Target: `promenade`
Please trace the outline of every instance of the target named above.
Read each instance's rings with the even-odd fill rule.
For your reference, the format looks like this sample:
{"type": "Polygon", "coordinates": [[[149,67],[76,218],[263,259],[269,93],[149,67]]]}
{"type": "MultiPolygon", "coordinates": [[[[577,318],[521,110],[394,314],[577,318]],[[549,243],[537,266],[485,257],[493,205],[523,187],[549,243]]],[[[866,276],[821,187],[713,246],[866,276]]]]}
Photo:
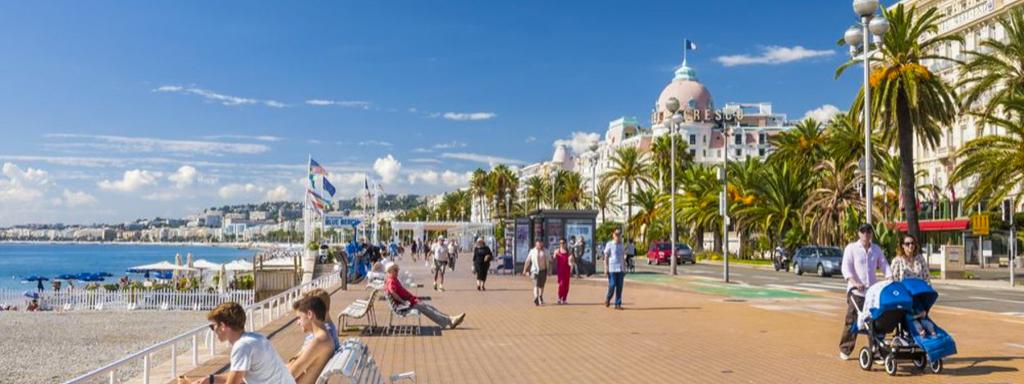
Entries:
{"type": "MultiPolygon", "coordinates": [[[[841,295],[829,292],[802,292],[722,283],[697,276],[672,277],[651,272],[627,277],[623,312],[603,307],[604,281],[600,278],[573,280],[568,305],[533,306],[528,278],[518,276],[492,275],[486,292],[475,291],[467,256],[462,258],[457,272],[448,273],[447,292],[430,291],[428,271],[422,263],[400,262],[401,267],[427,286],[417,294],[431,296],[433,305],[451,314],[467,312],[466,321],[456,330],[442,330],[439,336],[360,336],[358,331],[347,331],[342,337],[359,337],[366,342],[385,375],[415,370],[417,383],[612,383],[635,382],[710,383],[854,383],[891,380],[878,365],[872,372],[861,371],[856,362],[837,359],[837,343],[844,308],[841,295]]],[[[901,366],[900,383],[1024,383],[1024,319],[1001,314],[942,306],[933,309],[932,319],[955,335],[960,353],[946,360],[945,371],[940,375],[914,373],[909,362],[901,366]]],[[[290,319],[277,321],[264,329],[285,359],[297,353],[303,336],[290,319]]],[[[332,295],[332,312],[336,313],[353,300],[367,295],[361,284],[332,295]]],[[[221,347],[221,355],[188,374],[197,376],[226,368],[226,348],[221,347]]],[[[546,301],[555,303],[556,279],[549,279],[546,301]]],[[[377,302],[377,317],[386,325],[388,310],[383,302],[377,302]]],[[[403,319],[401,324],[415,324],[415,319],[403,319]]],[[[424,317],[423,326],[434,325],[424,317]]]]}

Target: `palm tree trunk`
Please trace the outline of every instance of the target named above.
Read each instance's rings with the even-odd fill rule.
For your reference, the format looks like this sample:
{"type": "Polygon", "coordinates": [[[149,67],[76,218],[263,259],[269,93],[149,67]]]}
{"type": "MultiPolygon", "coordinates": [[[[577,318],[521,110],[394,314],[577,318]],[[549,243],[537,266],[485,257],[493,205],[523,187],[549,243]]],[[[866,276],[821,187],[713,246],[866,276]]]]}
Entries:
{"type": "Polygon", "coordinates": [[[695,243],[693,247],[696,251],[700,252],[704,251],[703,238],[704,240],[704,231],[703,226],[698,225],[694,227],[694,235],[695,243]]]}
{"type": "Polygon", "coordinates": [[[897,104],[898,138],[901,165],[901,192],[904,203],[904,211],[908,225],[908,233],[916,239],[920,239],[920,230],[917,209],[916,184],[914,168],[913,137],[913,128],[910,119],[909,105],[905,95],[901,93],[897,104]]]}
{"type": "Polygon", "coordinates": [[[632,206],[631,202],[633,189],[631,183],[627,183],[627,215],[624,221],[625,229],[624,234],[630,239],[632,238],[629,231],[630,227],[629,226],[629,222],[632,216],[632,206]]]}

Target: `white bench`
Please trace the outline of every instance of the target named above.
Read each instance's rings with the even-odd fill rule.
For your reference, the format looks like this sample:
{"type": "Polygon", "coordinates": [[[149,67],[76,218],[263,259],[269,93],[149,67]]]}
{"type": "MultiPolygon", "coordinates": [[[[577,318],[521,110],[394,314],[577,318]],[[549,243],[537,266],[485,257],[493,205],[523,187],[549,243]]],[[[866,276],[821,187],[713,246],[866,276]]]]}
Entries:
{"type": "Polygon", "coordinates": [[[391,294],[385,293],[384,295],[388,303],[390,310],[389,320],[387,329],[389,332],[393,332],[393,322],[395,317],[403,318],[411,316],[415,316],[417,320],[417,331],[422,328],[421,313],[410,306],[397,303],[391,294]]]}
{"type": "MultiPolygon", "coordinates": [[[[385,382],[376,363],[365,344],[354,338],[350,338],[343,342],[340,348],[326,364],[317,379],[316,384],[326,384],[331,377],[344,377],[349,384],[384,384],[385,382]]],[[[406,372],[390,376],[390,382],[395,382],[401,380],[415,381],[415,372],[406,372]]]]}
{"type": "Polygon", "coordinates": [[[379,291],[374,288],[366,300],[358,299],[353,302],[339,313],[337,323],[341,325],[338,330],[339,334],[346,330],[346,322],[348,318],[358,319],[367,318],[367,325],[374,328],[377,324],[373,306],[379,291]]]}

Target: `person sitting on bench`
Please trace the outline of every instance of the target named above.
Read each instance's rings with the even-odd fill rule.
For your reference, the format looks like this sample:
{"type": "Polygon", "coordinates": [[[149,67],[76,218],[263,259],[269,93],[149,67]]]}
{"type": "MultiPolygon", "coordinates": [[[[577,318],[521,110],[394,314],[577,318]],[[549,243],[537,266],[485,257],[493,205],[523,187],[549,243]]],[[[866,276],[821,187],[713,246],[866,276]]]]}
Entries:
{"type": "Polygon", "coordinates": [[[229,373],[192,379],[180,376],[178,382],[180,384],[249,384],[295,384],[295,380],[289,373],[287,368],[268,339],[259,333],[245,332],[246,314],[242,306],[235,302],[225,302],[214,308],[207,316],[210,328],[220,342],[227,342],[231,344],[229,373]]]}
{"type": "Polygon", "coordinates": [[[324,325],[327,310],[321,298],[316,296],[306,296],[294,303],[293,308],[298,322],[303,332],[313,334],[313,339],[304,345],[297,356],[286,365],[298,384],[315,383],[322,369],[334,354],[334,341],[328,333],[324,325]]]}
{"type": "Polygon", "coordinates": [[[410,307],[424,315],[443,328],[449,328],[454,329],[465,319],[465,313],[452,317],[445,314],[431,305],[420,302],[418,298],[406,290],[402,285],[398,276],[399,268],[397,264],[389,262],[385,268],[387,275],[385,282],[385,290],[392,298],[397,303],[408,303],[410,307]]]}

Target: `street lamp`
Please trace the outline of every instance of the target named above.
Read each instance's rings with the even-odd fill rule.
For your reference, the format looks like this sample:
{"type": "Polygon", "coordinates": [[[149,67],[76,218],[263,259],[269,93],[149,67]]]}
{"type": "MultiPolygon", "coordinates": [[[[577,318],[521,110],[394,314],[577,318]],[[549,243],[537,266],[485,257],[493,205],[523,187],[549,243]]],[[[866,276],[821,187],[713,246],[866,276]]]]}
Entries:
{"type": "Polygon", "coordinates": [[[853,7],[856,14],[861,17],[861,22],[847,29],[844,35],[844,40],[850,47],[851,56],[856,57],[859,52],[862,56],[863,68],[863,117],[865,148],[864,156],[865,202],[865,217],[868,224],[872,224],[872,211],[873,197],[871,149],[870,90],[869,76],[870,68],[871,40],[870,35],[875,35],[875,44],[882,44],[882,39],[889,27],[888,21],[883,17],[875,15],[879,5],[879,0],[854,0],[853,7]]]}
{"type": "Polygon", "coordinates": [[[676,229],[676,207],[675,203],[676,187],[675,169],[676,157],[675,152],[676,148],[675,139],[675,133],[679,125],[683,122],[683,117],[678,111],[680,107],[680,101],[676,98],[671,96],[666,103],[665,107],[672,115],[663,121],[668,125],[671,145],[670,156],[670,204],[671,208],[670,253],[670,268],[672,276],[677,274],[676,245],[676,240],[677,236],[676,229]]]}

